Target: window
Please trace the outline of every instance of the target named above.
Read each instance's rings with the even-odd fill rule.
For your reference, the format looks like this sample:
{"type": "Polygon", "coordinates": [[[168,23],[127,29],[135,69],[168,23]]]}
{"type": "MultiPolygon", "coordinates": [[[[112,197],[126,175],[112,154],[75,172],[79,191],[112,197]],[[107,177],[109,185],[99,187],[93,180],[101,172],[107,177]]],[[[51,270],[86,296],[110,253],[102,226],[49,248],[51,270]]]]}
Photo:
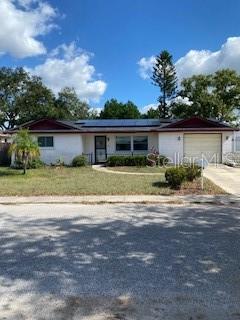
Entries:
{"type": "Polygon", "coordinates": [[[38,138],[38,146],[41,147],[53,147],[53,137],[51,136],[41,136],[39,137],[38,138]]]}
{"type": "Polygon", "coordinates": [[[148,150],[148,137],[146,136],[135,136],[137,137],[133,137],[133,147],[134,151],[139,151],[148,150]]]}
{"type": "Polygon", "coordinates": [[[129,136],[120,136],[116,137],[116,151],[131,151],[131,137],[129,136]]]}

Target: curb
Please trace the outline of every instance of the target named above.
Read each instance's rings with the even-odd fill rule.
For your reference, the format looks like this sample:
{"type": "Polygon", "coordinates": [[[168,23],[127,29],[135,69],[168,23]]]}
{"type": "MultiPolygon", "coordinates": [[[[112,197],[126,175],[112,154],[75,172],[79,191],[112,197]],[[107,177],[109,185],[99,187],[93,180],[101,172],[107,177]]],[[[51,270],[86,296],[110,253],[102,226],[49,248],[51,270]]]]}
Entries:
{"type": "Polygon", "coordinates": [[[193,196],[189,195],[185,196],[165,196],[128,195],[123,196],[45,196],[23,197],[14,196],[12,197],[7,196],[5,197],[0,197],[0,205],[35,204],[131,204],[129,203],[138,204],[156,204],[183,205],[192,204],[223,205],[240,205],[240,197],[231,195],[222,195],[217,196],[203,195],[197,195],[193,196]]]}

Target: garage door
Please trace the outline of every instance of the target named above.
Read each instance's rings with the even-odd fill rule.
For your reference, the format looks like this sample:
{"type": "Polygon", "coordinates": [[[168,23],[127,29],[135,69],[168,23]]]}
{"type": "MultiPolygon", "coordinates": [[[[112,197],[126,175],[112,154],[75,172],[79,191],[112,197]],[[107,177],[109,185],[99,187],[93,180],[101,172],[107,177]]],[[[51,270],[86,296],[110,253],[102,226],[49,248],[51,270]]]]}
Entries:
{"type": "Polygon", "coordinates": [[[216,162],[221,162],[221,134],[184,134],[184,155],[185,157],[193,159],[193,157],[197,159],[201,159],[202,154],[204,155],[205,159],[212,163],[216,162]]]}

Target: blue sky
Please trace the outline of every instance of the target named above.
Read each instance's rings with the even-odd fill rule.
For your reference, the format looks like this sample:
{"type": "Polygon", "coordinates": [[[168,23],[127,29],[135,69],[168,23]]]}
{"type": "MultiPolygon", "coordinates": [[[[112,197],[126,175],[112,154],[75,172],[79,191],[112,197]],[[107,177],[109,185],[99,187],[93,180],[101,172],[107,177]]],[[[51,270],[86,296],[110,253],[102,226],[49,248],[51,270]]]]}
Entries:
{"type": "Polygon", "coordinates": [[[0,17],[2,26],[0,33],[0,60],[1,66],[24,66],[32,73],[42,76],[45,83],[57,92],[61,86],[75,86],[80,99],[87,99],[92,106],[101,107],[107,99],[114,97],[122,101],[131,100],[141,108],[156,102],[158,91],[151,83],[149,76],[155,55],[164,49],[169,50],[173,56],[176,63],[179,78],[202,72],[207,73],[225,67],[230,67],[240,71],[240,28],[239,20],[240,1],[208,0],[204,1],[182,0],[169,1],[151,0],[60,0],[1,0],[0,7],[0,17]]]}

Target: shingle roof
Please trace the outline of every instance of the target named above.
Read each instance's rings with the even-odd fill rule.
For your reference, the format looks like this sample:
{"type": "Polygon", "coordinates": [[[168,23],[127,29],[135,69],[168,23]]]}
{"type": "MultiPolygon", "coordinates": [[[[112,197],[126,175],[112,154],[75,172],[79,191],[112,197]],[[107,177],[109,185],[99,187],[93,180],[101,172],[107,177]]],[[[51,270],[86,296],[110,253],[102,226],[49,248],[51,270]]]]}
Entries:
{"type": "MultiPolygon", "coordinates": [[[[233,128],[220,122],[196,117],[182,120],[178,119],[112,119],[78,120],[59,120],[43,119],[32,121],[22,125],[21,127],[29,128],[31,131],[40,132],[61,132],[59,131],[67,132],[99,133],[136,132],[147,132],[180,131],[186,131],[207,130],[211,131],[219,129],[223,130],[232,130],[233,128]]],[[[13,132],[19,130],[20,126],[10,131],[13,132]]]]}

